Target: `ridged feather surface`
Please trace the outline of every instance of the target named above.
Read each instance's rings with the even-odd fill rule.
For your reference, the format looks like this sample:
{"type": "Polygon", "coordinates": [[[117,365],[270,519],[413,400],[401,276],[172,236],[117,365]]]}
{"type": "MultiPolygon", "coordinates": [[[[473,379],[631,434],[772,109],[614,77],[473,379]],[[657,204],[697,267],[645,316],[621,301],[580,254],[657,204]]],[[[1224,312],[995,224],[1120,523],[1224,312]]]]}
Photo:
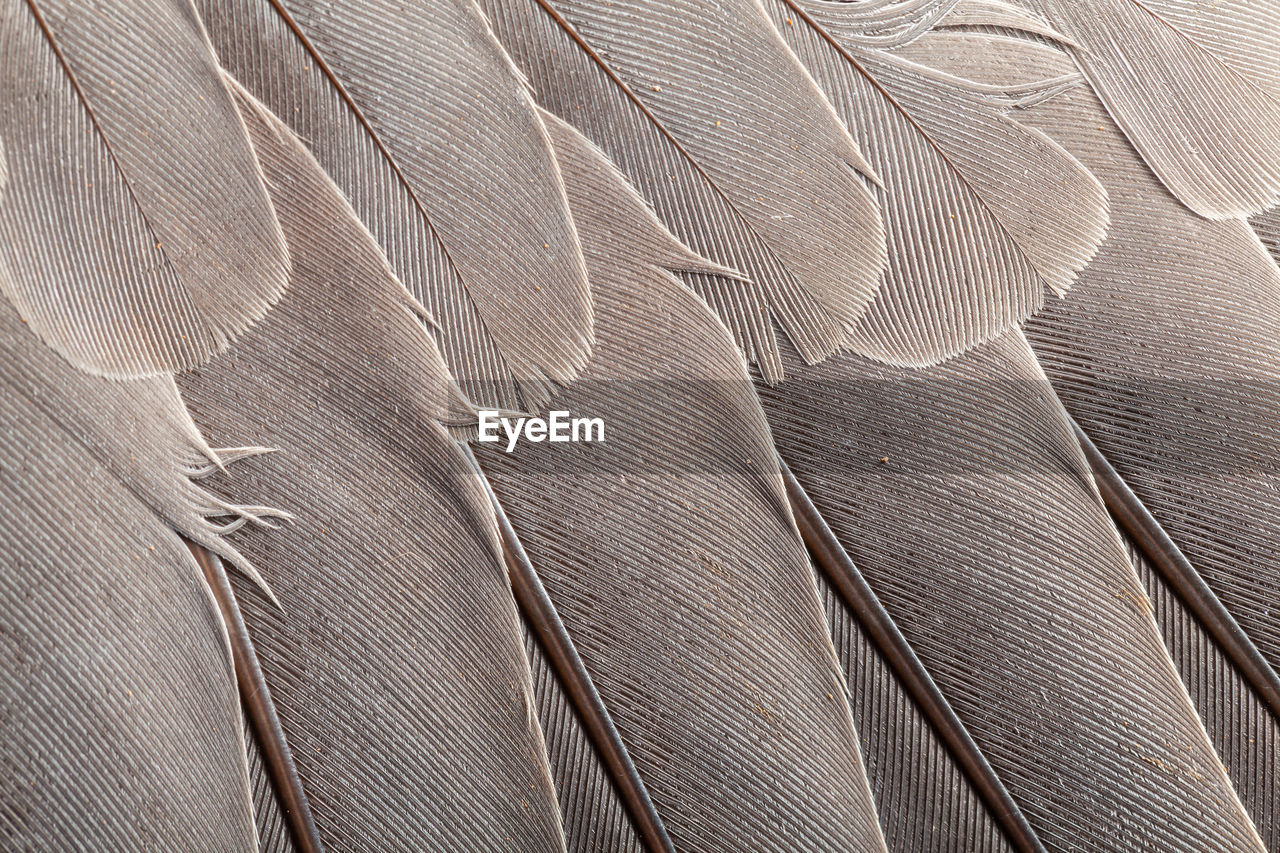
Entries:
{"type": "Polygon", "coordinates": [[[940,28],[957,28],[961,29],[992,28],[1008,30],[1042,37],[1059,45],[1079,48],[1072,40],[1051,27],[1041,18],[1021,6],[1002,0],[958,0],[935,25],[940,28]]]}
{"type": "Polygon", "coordinates": [[[1276,72],[1257,71],[1280,50],[1280,11],[1266,3],[1197,3],[1192,0],[1020,0],[1080,46],[1075,59],[1116,124],[1163,183],[1186,205],[1207,218],[1222,219],[1255,214],[1280,202],[1280,87],[1276,87],[1276,72]]]}
{"type": "Polygon", "coordinates": [[[516,382],[529,407],[545,403],[554,383],[571,380],[587,358],[591,343],[591,305],[581,252],[552,152],[527,90],[472,0],[427,4],[341,0],[239,0],[233,3],[201,3],[218,50],[232,73],[307,140],[382,244],[396,269],[444,328],[445,355],[452,370],[480,401],[511,405],[510,385],[516,382]]]}
{"type": "Polygon", "coordinates": [[[861,317],[877,291],[886,261],[884,228],[863,176],[871,169],[815,83],[774,30],[757,0],[682,0],[666,3],[631,0],[602,4],[573,0],[548,0],[550,5],[656,118],[809,293],[837,319],[849,327],[861,317]]]}
{"type": "Polygon", "coordinates": [[[265,573],[283,608],[274,608],[248,584],[237,583],[236,591],[322,839],[330,847],[358,850],[405,848],[559,850],[563,841],[513,601],[499,554],[492,510],[470,467],[438,421],[446,412],[450,381],[438,352],[411,311],[410,299],[341,195],[285,126],[246,99],[245,114],[293,256],[294,276],[284,301],[227,355],[179,380],[197,422],[213,435],[250,431],[280,451],[237,469],[235,477],[296,512],[298,522],[286,530],[233,536],[265,573]]]}
{"type": "Polygon", "coordinates": [[[477,446],[482,465],[578,649],[678,850],[884,849],[840,678],[805,553],[786,506],[769,436],[742,361],[724,327],[667,269],[717,271],[673,239],[597,150],[568,126],[548,116],[585,249],[597,307],[597,345],[584,377],[556,402],[576,416],[603,417],[607,430],[604,444],[524,444],[511,454],[483,443],[477,446]]]}
{"type": "MultiPolygon", "coordinates": [[[[221,534],[228,526],[248,523],[269,526],[279,510],[261,506],[247,505],[215,496],[200,485],[201,478],[244,457],[264,452],[262,448],[233,448],[219,452],[209,447],[190,417],[171,377],[152,377],[126,381],[106,380],[75,368],[31,332],[27,325],[6,302],[0,315],[4,335],[0,339],[0,362],[6,367],[2,379],[9,393],[56,424],[83,447],[85,454],[127,486],[134,497],[180,534],[227,558],[249,576],[258,579],[254,569],[221,534]]],[[[0,281],[6,276],[0,260],[0,281]]],[[[247,494],[236,488],[237,497],[247,494]]]]}
{"type": "Polygon", "coordinates": [[[1249,687],[1244,678],[1148,560],[1126,536],[1126,547],[1151,601],[1156,622],[1173,659],[1241,801],[1269,852],[1280,848],[1280,725],[1249,687]]]}
{"type": "Polygon", "coordinates": [[[1005,853],[1010,849],[1001,832],[944,745],[904,689],[861,626],[834,589],[819,574],[818,582],[833,642],[846,675],[851,709],[887,848],[892,853],[951,853],[962,850],[974,853],[1005,853]]]}
{"type": "Polygon", "coordinates": [[[1101,243],[1107,223],[1105,190],[1076,160],[1040,132],[1025,127],[1005,114],[1012,99],[980,90],[921,65],[860,45],[856,34],[865,21],[857,5],[816,0],[768,0],[775,25],[828,96],[881,180],[875,190],[886,226],[889,262],[884,285],[851,337],[852,349],[889,363],[923,367],[955,355],[1020,323],[1042,306],[1047,291],[1061,296],[1101,243]]]}
{"type": "MultiPolygon", "coordinates": [[[[516,379],[497,342],[487,330],[484,316],[395,161],[388,157],[351,105],[286,19],[264,0],[197,0],[201,16],[222,63],[238,80],[300,136],[343,193],[379,243],[398,278],[438,323],[433,329],[443,355],[458,382],[472,400],[505,408],[517,408],[523,403],[516,379]]],[[[548,389],[526,380],[519,388],[538,399],[545,396],[548,389]]],[[[492,286],[486,278],[478,286],[492,286]]]]}
{"type": "Polygon", "coordinates": [[[548,758],[560,805],[567,850],[577,853],[640,853],[644,849],[630,818],[614,790],[610,778],[542,647],[525,625],[525,649],[529,660],[538,715],[545,737],[548,758]]]}
{"type": "Polygon", "coordinates": [[[1157,633],[1141,586],[1098,497],[1073,435],[1027,343],[1016,331],[927,372],[884,367],[847,354],[806,369],[792,356],[787,381],[760,393],[781,453],[1007,787],[1046,847],[1055,850],[1173,849],[1262,850],[1260,844],[1226,777],[1157,633]]]}
{"type": "Polygon", "coordinates": [[[1148,8],[1216,56],[1230,68],[1273,96],[1280,93],[1280,7],[1267,0],[1245,0],[1207,5],[1201,0],[1156,0],[1148,3],[1148,8]]]}
{"type": "Polygon", "coordinates": [[[600,56],[582,44],[571,27],[531,0],[485,0],[484,5],[496,35],[529,81],[539,105],[569,122],[600,147],[643,195],[674,235],[696,252],[743,273],[745,278],[703,275],[688,275],[687,282],[720,316],[750,360],[758,363],[770,382],[782,378],[774,327],[775,320],[809,362],[817,361],[840,348],[847,335],[844,323],[803,285],[770,248],[767,234],[758,233],[688,149],[681,146],[658,118],[637,100],[600,56]]]}
{"type": "MultiPolygon", "coordinates": [[[[1064,405],[1186,555],[1274,667],[1280,662],[1280,613],[1275,605],[1280,582],[1280,497],[1275,489],[1280,477],[1280,271],[1244,221],[1207,222],[1182,206],[1147,168],[1092,95],[1082,87],[1027,111],[1026,118],[1063,144],[1102,180],[1112,200],[1112,228],[1106,245],[1079,279],[1070,299],[1052,304],[1028,325],[1028,337],[1064,405]]],[[[951,61],[996,80],[1004,67],[973,64],[968,43],[984,36],[930,36],[930,40],[951,44],[951,61]]],[[[1000,39],[1003,51],[1015,54],[1045,50],[1028,42],[1000,39]]]]}
{"type": "Polygon", "coordinates": [[[297,848],[275,790],[269,771],[250,725],[250,721],[245,718],[247,764],[255,825],[258,834],[258,853],[295,853],[297,848]]]}
{"type": "MultiPolygon", "coordinates": [[[[822,4],[822,7],[838,13],[827,21],[827,29],[839,40],[866,48],[888,49],[909,42],[934,26],[954,9],[961,0],[889,0],[889,2],[870,2],[849,4],[849,8],[841,9],[837,3],[822,4]]],[[[812,8],[820,8],[817,3],[812,8]]]]}
{"type": "Polygon", "coordinates": [[[86,4],[60,0],[6,0],[0,7],[0,129],[8,162],[8,181],[0,180],[0,256],[10,269],[0,288],[37,333],[72,362],[90,372],[119,377],[140,376],[193,367],[222,349],[278,299],[288,279],[288,256],[248,140],[189,0],[150,0],[86,4]]]}
{"type": "MultiPolygon", "coordinates": [[[[133,462],[110,459],[111,450],[94,444],[75,415],[57,406],[62,379],[77,373],[20,322],[9,303],[0,303],[0,337],[6,369],[0,376],[0,557],[0,647],[6,671],[0,687],[0,841],[6,849],[143,848],[253,850],[254,837],[236,689],[223,626],[187,547],[150,503],[147,490],[129,477],[133,462]],[[54,369],[44,373],[32,352],[45,356],[54,369]]],[[[120,411],[149,412],[155,380],[121,384],[78,374],[95,388],[106,422],[120,411]]],[[[178,459],[200,456],[184,435],[142,428],[140,435],[164,447],[139,449],[145,463],[170,466],[153,474],[156,482],[184,479],[178,459]]]]}

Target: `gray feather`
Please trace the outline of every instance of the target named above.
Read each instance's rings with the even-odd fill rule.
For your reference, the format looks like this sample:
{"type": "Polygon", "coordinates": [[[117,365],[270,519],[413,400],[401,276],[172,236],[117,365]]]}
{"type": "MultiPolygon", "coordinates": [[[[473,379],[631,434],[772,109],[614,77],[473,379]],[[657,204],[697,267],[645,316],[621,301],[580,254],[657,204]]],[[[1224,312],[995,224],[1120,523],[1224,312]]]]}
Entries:
{"type": "Polygon", "coordinates": [[[849,348],[895,365],[924,366],[939,362],[1018,325],[1042,306],[1047,292],[1062,296],[1102,242],[1107,220],[1105,190],[1075,159],[1044,135],[1005,115],[1013,99],[967,86],[960,80],[862,45],[857,30],[867,24],[857,5],[801,0],[769,0],[774,23],[829,97],[881,179],[876,192],[886,225],[890,261],[884,283],[873,305],[854,330],[849,348]]]}
{"type": "Polygon", "coordinates": [[[800,838],[807,849],[882,849],[883,844],[808,561],[787,509],[766,426],[739,356],[723,326],[665,269],[716,269],[673,240],[600,153],[567,125],[548,117],[591,272],[597,309],[597,346],[584,376],[556,401],[574,414],[603,417],[609,431],[604,444],[525,444],[510,454],[481,443],[477,449],[482,465],[577,646],[678,850],[790,850],[800,838]]]}
{"type": "Polygon", "coordinates": [[[1010,846],[970,783],[859,623],[835,590],[819,575],[818,580],[832,639],[845,672],[853,716],[888,850],[892,853],[948,853],[960,850],[976,853],[1008,853],[1010,846]]]}
{"type": "Polygon", "coordinates": [[[0,277],[0,288],[36,332],[73,363],[91,372],[119,377],[149,375],[195,366],[221,350],[278,299],[288,279],[288,256],[249,144],[208,43],[188,0],[94,3],[6,0],[0,6],[0,129],[8,162],[8,181],[0,181],[0,255],[10,275],[0,277]]]}
{"type": "Polygon", "coordinates": [[[327,845],[344,849],[412,848],[561,850],[560,818],[534,709],[530,676],[489,503],[469,466],[439,422],[447,413],[451,387],[443,362],[368,232],[289,129],[247,99],[244,111],[293,256],[294,277],[284,300],[227,355],[179,381],[197,422],[211,435],[254,433],[280,451],[238,467],[234,479],[295,510],[299,521],[283,531],[240,530],[232,538],[262,569],[282,605],[275,608],[244,582],[235,587],[321,836],[327,845]]]}
{"type": "Polygon", "coordinates": [[[432,5],[377,2],[288,0],[273,10],[268,0],[200,3],[215,44],[227,68],[309,143],[376,237],[398,273],[442,327],[442,347],[449,366],[475,400],[499,406],[541,406],[557,382],[571,381],[589,353],[592,333],[590,297],[579,246],[553,155],[526,88],[471,0],[456,0],[432,5]]]}
{"type": "Polygon", "coordinates": [[[1275,87],[1275,74],[1249,70],[1278,55],[1279,17],[1273,5],[1262,3],[1207,4],[1178,0],[1023,0],[1024,4],[1080,46],[1073,55],[1111,117],[1161,181],[1186,205],[1207,218],[1224,219],[1257,213],[1280,202],[1280,88],[1275,87]]]}
{"type": "Polygon", "coordinates": [[[1126,537],[1127,550],[1152,602],[1153,614],[1171,655],[1239,797],[1269,851],[1280,850],[1280,723],[1257,697],[1235,667],[1153,567],[1126,537]]]}
{"type": "MultiPolygon", "coordinates": [[[[1280,475],[1280,397],[1276,395],[1280,349],[1280,271],[1244,221],[1210,222],[1185,209],[1160,183],[1088,90],[1081,88],[1027,111],[1025,119],[1044,129],[1079,157],[1105,183],[1112,201],[1112,234],[1068,299],[1051,305],[1026,331],[1062,402],[1172,537],[1274,667],[1280,660],[1280,622],[1273,603],[1280,578],[1275,519],[1280,508],[1274,485],[1280,475]]],[[[980,35],[930,37],[951,44],[950,56],[972,55],[966,46],[980,35]]],[[[1047,52],[1038,45],[1007,38],[996,41],[1005,53],[1047,52]]],[[[997,80],[1002,70],[970,63],[969,72],[997,80]]]]}
{"type": "Polygon", "coordinates": [[[792,356],[786,382],[760,391],[781,453],[937,683],[1048,849],[1095,851],[1140,848],[1262,850],[1157,634],[1141,587],[1104,509],[1061,409],[1021,333],[1013,332],[926,373],[886,367],[846,354],[806,369],[792,356]]]}
{"type": "Polygon", "coordinates": [[[641,853],[643,846],[626,811],[614,790],[607,772],[538,640],[524,624],[526,654],[529,659],[539,718],[545,734],[548,758],[560,805],[567,849],[576,853],[641,853]]]}
{"type": "Polygon", "coordinates": [[[20,322],[10,304],[0,301],[0,345],[6,370],[0,373],[0,523],[0,653],[6,665],[0,695],[0,845],[9,849],[138,848],[254,850],[255,840],[239,712],[225,631],[189,550],[152,503],[152,484],[171,498],[186,475],[178,460],[199,458],[200,450],[184,432],[151,427],[148,416],[162,422],[165,402],[178,399],[169,381],[113,382],[77,373],[20,322]],[[142,440],[133,459],[125,447],[97,441],[73,407],[97,405],[105,433],[126,432],[119,415],[127,411],[141,424],[131,437],[142,440]],[[62,404],[63,381],[76,375],[83,381],[69,411],[62,404]]]}
{"type": "Polygon", "coordinates": [[[831,315],[848,327],[860,318],[877,291],[885,262],[884,231],[875,203],[860,175],[871,172],[864,158],[813,81],[772,28],[756,0],[715,3],[693,0],[664,4],[632,0],[604,5],[570,0],[549,3],[651,114],[808,292],[831,315]],[[733,61],[724,61],[726,46],[731,45],[733,61]]]}

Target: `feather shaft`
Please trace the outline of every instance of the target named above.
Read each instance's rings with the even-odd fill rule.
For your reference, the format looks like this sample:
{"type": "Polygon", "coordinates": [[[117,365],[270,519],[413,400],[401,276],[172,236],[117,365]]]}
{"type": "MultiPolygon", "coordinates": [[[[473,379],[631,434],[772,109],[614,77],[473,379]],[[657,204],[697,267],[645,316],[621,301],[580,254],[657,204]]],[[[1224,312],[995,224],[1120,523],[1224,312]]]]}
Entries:
{"type": "Polygon", "coordinates": [[[1280,678],[1241,626],[1184,555],[1181,550],[1084,431],[1073,418],[1072,426],[1087,459],[1104,502],[1114,518],[1178,594],[1238,668],[1252,687],[1276,716],[1280,719],[1280,678]]]}
{"type": "Polygon", "coordinates": [[[785,462],[778,458],[786,493],[803,539],[838,592],[857,616],[902,683],[954,756],[1016,850],[1022,853],[1047,853],[1019,807],[909,644],[785,462]]]}
{"type": "Polygon", "coordinates": [[[223,564],[217,556],[198,545],[187,542],[202,572],[226,626],[240,695],[274,788],[299,853],[321,853],[324,849],[271,695],[223,564]]]}
{"type": "Polygon", "coordinates": [[[606,768],[643,841],[649,850],[673,853],[674,847],[645,787],[615,726],[543,584],[537,575],[512,525],[469,447],[462,445],[463,450],[492,503],[502,544],[503,554],[517,604],[540,641],[581,721],[606,768]]]}

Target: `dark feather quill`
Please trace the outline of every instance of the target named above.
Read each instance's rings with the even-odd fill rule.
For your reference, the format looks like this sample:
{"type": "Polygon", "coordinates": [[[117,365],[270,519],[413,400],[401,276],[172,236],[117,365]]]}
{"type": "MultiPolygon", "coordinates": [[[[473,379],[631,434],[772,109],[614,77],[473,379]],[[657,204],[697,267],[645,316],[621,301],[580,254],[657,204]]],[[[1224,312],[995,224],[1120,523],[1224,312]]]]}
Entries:
{"type": "Polygon", "coordinates": [[[1260,849],[1253,833],[1151,622],[1147,601],[1107,517],[1061,410],[1024,339],[1016,332],[926,373],[907,372],[841,356],[807,369],[792,358],[785,383],[760,390],[781,453],[869,582],[1048,848],[1095,850],[1137,846],[1260,849]]]}
{"type": "Polygon", "coordinates": [[[517,618],[498,550],[492,511],[469,466],[442,427],[452,391],[443,362],[373,240],[324,173],[287,128],[246,97],[245,115],[292,252],[294,275],[285,299],[227,355],[179,381],[195,418],[212,436],[250,431],[279,451],[240,468],[235,477],[295,510],[299,522],[281,535],[236,534],[233,539],[264,571],[282,605],[274,608],[248,584],[234,584],[322,838],[328,846],[354,849],[437,846],[559,850],[563,842],[517,618]]]}
{"type": "Polygon", "coordinates": [[[784,501],[767,429],[737,352],[721,324],[667,270],[719,271],[671,238],[599,151],[565,124],[548,117],[583,242],[597,305],[597,347],[582,379],[558,396],[556,405],[576,414],[603,417],[609,430],[604,444],[525,444],[511,454],[481,443],[478,456],[606,702],[677,849],[788,849],[800,838],[811,849],[880,849],[883,845],[809,565],[784,501]]]}

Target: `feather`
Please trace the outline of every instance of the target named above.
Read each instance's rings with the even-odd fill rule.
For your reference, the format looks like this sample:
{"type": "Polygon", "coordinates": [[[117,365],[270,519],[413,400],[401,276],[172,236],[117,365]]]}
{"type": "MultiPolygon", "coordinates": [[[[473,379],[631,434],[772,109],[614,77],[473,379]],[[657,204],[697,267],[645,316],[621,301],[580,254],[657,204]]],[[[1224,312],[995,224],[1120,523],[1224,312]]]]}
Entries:
{"type": "Polygon", "coordinates": [[[1004,0],[958,0],[936,24],[938,28],[972,29],[987,28],[1007,29],[1044,38],[1063,46],[1079,49],[1079,45],[1063,34],[1055,30],[1040,18],[1017,6],[1004,0]]]}
{"type": "Polygon", "coordinates": [[[827,616],[829,629],[843,668],[849,690],[851,709],[888,850],[892,853],[949,853],[961,850],[977,853],[1005,853],[1011,849],[999,826],[955,761],[849,608],[827,581],[819,574],[819,586],[827,616]]]}
{"type": "Polygon", "coordinates": [[[224,81],[188,0],[96,5],[12,0],[0,10],[0,290],[0,479],[0,549],[16,568],[0,577],[0,640],[18,676],[1,688],[0,845],[298,849],[345,848],[792,850],[1260,849],[1275,843],[1277,723],[1216,623],[1200,623],[1117,533],[1103,506],[1125,485],[1061,408],[1055,389],[1273,662],[1280,642],[1274,615],[1275,265],[1239,216],[1277,197],[1272,140],[1277,51],[1258,0],[1198,17],[1195,0],[1091,0],[1082,7],[1037,0],[1034,14],[1001,0],[672,0],[486,0],[493,32],[469,0],[428,8],[382,0],[199,0],[217,56],[249,86],[224,81]],[[449,377],[453,366],[467,394],[502,409],[557,405],[608,423],[607,443],[477,446],[494,488],[447,432],[476,411],[449,377]],[[596,712],[526,592],[536,565],[617,725],[596,712]],[[800,536],[843,596],[861,568],[875,613],[818,585],[800,536]],[[227,647],[258,742],[243,743],[227,647]],[[201,296],[240,318],[221,331],[202,312],[201,296]],[[245,494],[297,512],[297,524],[272,530],[283,510],[241,503],[245,494]],[[988,26],[1031,35],[1031,41],[979,35],[988,26]],[[214,451],[203,438],[264,445],[214,451]],[[818,518],[779,449],[829,520],[818,518]],[[1110,192],[1116,224],[1100,250],[1110,192]],[[1080,300],[1041,304],[1072,284],[1080,300]],[[208,250],[230,269],[195,268],[208,250]],[[756,388],[734,344],[759,365],[756,388]],[[244,679],[259,653],[265,680],[244,679]]]}
{"type": "Polygon", "coordinates": [[[1061,296],[1101,243],[1107,222],[1105,190],[1076,160],[1044,135],[1003,114],[1010,102],[919,65],[859,44],[859,27],[872,25],[857,5],[803,0],[769,0],[775,25],[821,86],[866,153],[881,182],[877,190],[887,232],[889,265],[883,287],[851,337],[851,349],[895,365],[924,366],[946,359],[1016,326],[1042,306],[1047,291],[1061,296]]]}
{"type": "Polygon", "coordinates": [[[635,184],[646,188],[646,197],[674,234],[701,255],[716,258],[745,276],[690,275],[685,278],[691,288],[716,309],[750,360],[758,363],[771,382],[781,378],[774,320],[809,361],[819,361],[842,346],[847,334],[844,324],[821,304],[771,250],[767,242],[650,111],[625,88],[599,55],[585,47],[563,20],[528,0],[488,0],[485,5],[498,37],[527,78],[540,105],[576,127],[601,148],[635,184]]]}
{"type": "Polygon", "coordinates": [[[1280,8],[1267,0],[1237,0],[1231,3],[1220,3],[1207,7],[1198,0],[1160,0],[1148,6],[1161,17],[1218,58],[1233,71],[1275,96],[1280,90],[1280,42],[1276,36],[1280,29],[1280,8]]]}
{"type": "MultiPolygon", "coordinates": [[[[532,565],[511,523],[469,447],[463,446],[469,461],[483,485],[493,507],[511,582],[512,592],[530,630],[554,669],[565,697],[574,704],[576,722],[560,717],[561,728],[579,724],[590,739],[599,765],[608,774],[615,797],[630,815],[636,834],[645,848],[663,853],[674,853],[671,840],[599,694],[545,587],[532,565]]],[[[571,767],[559,767],[563,772],[556,780],[576,795],[584,784],[596,789],[593,770],[595,762],[581,762],[571,767]]],[[[580,827],[570,828],[577,836],[580,827]]],[[[598,438],[604,440],[602,431],[598,438]]]]}
{"type": "MultiPolygon", "coordinates": [[[[157,517],[184,536],[235,563],[246,576],[265,588],[255,568],[221,535],[247,523],[270,529],[273,518],[289,517],[286,511],[223,499],[202,488],[199,481],[235,461],[267,452],[263,447],[246,447],[215,450],[209,446],[191,419],[171,377],[155,377],[124,382],[107,381],[77,369],[30,332],[29,324],[4,303],[3,321],[6,334],[0,341],[0,363],[5,364],[5,384],[26,407],[57,424],[82,446],[83,452],[123,483],[157,517]]],[[[0,281],[5,278],[5,268],[0,261],[0,281]]]]}
{"type": "Polygon", "coordinates": [[[0,256],[9,271],[0,288],[35,332],[70,361],[90,372],[117,377],[152,375],[197,365],[224,348],[278,299],[288,278],[288,257],[249,144],[207,41],[187,0],[83,4],[58,0],[5,0],[0,9],[0,124],[8,162],[7,181],[0,180],[0,256]]]}
{"type": "Polygon", "coordinates": [[[1044,853],[1044,848],[1015,801],[998,777],[912,648],[788,466],[780,462],[786,491],[803,538],[843,602],[856,614],[861,625],[948,750],[1003,830],[1013,848],[1028,853],[1044,853]]]}
{"type": "Polygon", "coordinates": [[[880,366],[847,354],[804,368],[792,354],[785,383],[759,389],[780,452],[1013,796],[1046,848],[1097,851],[1121,848],[1261,850],[1256,834],[1238,802],[1158,636],[1141,588],[1103,508],[1073,435],[1025,339],[1015,331],[925,373],[880,366]]]}
{"type": "MultiPolygon", "coordinates": [[[[1028,325],[1027,334],[1066,408],[1181,549],[1274,668],[1280,660],[1280,627],[1273,605],[1280,561],[1275,540],[1277,457],[1280,441],[1276,426],[1280,400],[1275,394],[1280,334],[1280,271],[1244,221],[1212,222],[1199,217],[1173,199],[1088,92],[1080,89],[1027,111],[1026,118],[1066,146],[1102,180],[1112,200],[1112,230],[1107,244],[1080,278],[1071,299],[1051,305],[1028,325]]],[[[995,78],[1001,70],[969,62],[968,43],[983,36],[931,36],[951,44],[950,56],[968,63],[969,72],[995,78]]],[[[1016,53],[1044,51],[1038,45],[1001,38],[1001,50],[1016,53]]]]}
{"type": "Polygon", "coordinates": [[[191,466],[206,460],[207,448],[191,427],[169,379],[114,382],[82,374],[47,347],[19,319],[7,301],[0,303],[0,500],[0,643],[6,668],[0,693],[0,845],[14,849],[58,849],[106,847],[253,850],[254,840],[240,718],[225,631],[187,547],[170,526],[198,491],[187,479],[191,466]]]}
{"type": "MultiPolygon", "coordinates": [[[[827,31],[842,42],[857,45],[862,48],[891,49],[911,41],[936,26],[961,0],[873,0],[873,2],[850,4],[849,9],[842,9],[826,21],[827,31]]],[[[821,13],[822,6],[815,4],[811,7],[821,13]]],[[[825,7],[835,12],[833,5],[825,7]]]]}
{"type": "Polygon", "coordinates": [[[1256,214],[1280,201],[1280,94],[1276,74],[1252,70],[1280,51],[1276,26],[1280,16],[1272,5],[1258,2],[1207,5],[1186,0],[1024,0],[1025,5],[1077,44],[1074,59],[1118,127],[1166,187],[1194,212],[1216,220],[1256,214]]]}
{"type": "Polygon", "coordinates": [[[1235,667],[1133,542],[1126,537],[1126,548],[1152,602],[1154,616],[1173,659],[1241,801],[1269,852],[1280,848],[1280,724],[1235,667]]]}
{"type": "Polygon", "coordinates": [[[253,433],[280,451],[238,467],[235,480],[294,508],[299,522],[278,535],[243,529],[232,536],[262,569],[283,606],[275,608],[239,579],[232,580],[324,844],[345,849],[501,847],[516,850],[561,849],[563,839],[513,602],[500,558],[492,511],[469,466],[438,421],[446,416],[451,390],[444,364],[368,232],[291,131],[243,95],[245,117],[292,253],[294,273],[287,295],[270,315],[224,356],[179,381],[195,419],[210,435],[253,433]]]}
{"type": "Polygon", "coordinates": [[[377,2],[318,3],[311,0],[202,2],[200,8],[220,57],[230,72],[305,139],[379,241],[397,273],[443,328],[441,344],[447,362],[473,400],[505,408],[541,406],[556,383],[570,381],[585,361],[591,345],[591,304],[579,245],[550,146],[525,88],[471,0],[430,5],[377,2]]]}
{"type": "Polygon", "coordinates": [[[560,805],[567,849],[584,853],[595,851],[602,853],[641,853],[644,848],[631,820],[611,784],[609,775],[553,669],[543,648],[526,625],[525,630],[525,649],[529,659],[539,720],[545,734],[548,758],[560,805]]]}
{"type": "Polygon", "coordinates": [[[809,849],[882,849],[883,844],[809,566],[784,501],[768,433],[740,359],[724,327],[666,270],[722,271],[676,242],[600,153],[567,125],[547,115],[583,242],[596,305],[597,345],[583,378],[563,392],[556,404],[577,415],[602,417],[609,431],[603,444],[524,443],[511,453],[481,442],[476,453],[607,705],[677,849],[789,849],[801,838],[809,849]]]}
{"type": "MultiPolygon", "coordinates": [[[[666,201],[680,236],[708,225],[699,219],[702,197],[713,195],[712,216],[763,240],[774,259],[762,296],[774,311],[787,300],[793,303],[782,310],[805,338],[828,337],[827,324],[849,327],[860,318],[876,293],[885,263],[884,230],[873,198],[859,175],[869,173],[866,161],[812,80],[771,27],[756,0],[712,4],[698,0],[663,5],[635,0],[605,6],[575,1],[539,2],[537,11],[525,0],[490,0],[484,4],[499,33],[532,81],[539,98],[571,123],[590,129],[621,164],[644,164],[669,182],[677,172],[693,193],[693,203],[676,191],[666,201]],[[795,305],[792,280],[775,284],[778,261],[800,286],[805,304],[795,305]],[[726,45],[733,45],[733,62],[720,61],[726,45]]],[[[749,321],[737,316],[729,327],[739,330],[749,321]]],[[[756,347],[769,334],[756,328],[756,347]]],[[[831,347],[816,342],[811,347],[825,354],[831,347]]]]}

